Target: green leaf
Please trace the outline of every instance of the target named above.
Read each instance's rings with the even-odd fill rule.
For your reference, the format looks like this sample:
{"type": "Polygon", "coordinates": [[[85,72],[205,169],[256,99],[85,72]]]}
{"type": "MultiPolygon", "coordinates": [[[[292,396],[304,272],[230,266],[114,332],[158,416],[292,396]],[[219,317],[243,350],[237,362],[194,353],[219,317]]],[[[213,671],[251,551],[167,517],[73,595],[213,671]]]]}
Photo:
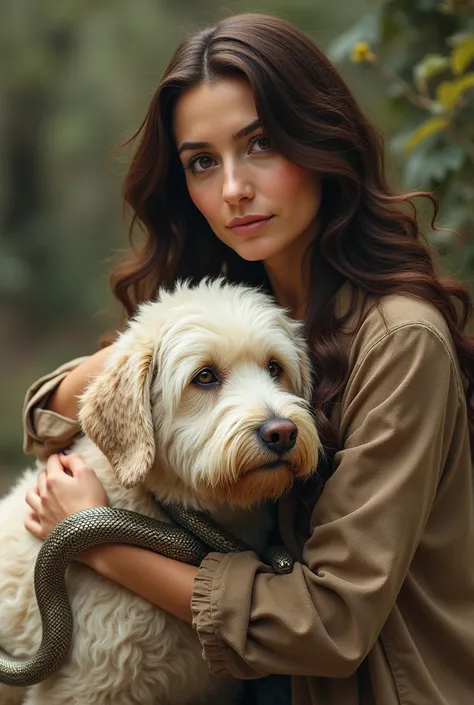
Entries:
{"type": "Polygon", "coordinates": [[[474,60],[474,34],[471,34],[453,48],[451,55],[452,70],[454,75],[459,75],[463,73],[470,63],[470,62],[474,60]]]}
{"type": "Polygon", "coordinates": [[[421,89],[425,88],[427,83],[436,75],[445,71],[450,68],[450,58],[437,54],[428,54],[413,68],[413,74],[415,82],[421,89]]]}
{"type": "Polygon", "coordinates": [[[467,39],[472,36],[472,32],[469,28],[465,30],[459,31],[455,33],[446,39],[447,44],[452,47],[457,46],[463,43],[467,39]]]}
{"type": "Polygon", "coordinates": [[[424,140],[430,136],[445,129],[449,123],[445,116],[437,116],[427,120],[423,123],[415,130],[407,141],[405,147],[406,151],[410,151],[424,140]]]}
{"type": "Polygon", "coordinates": [[[410,189],[415,188],[427,188],[431,189],[440,185],[447,177],[451,173],[459,171],[466,159],[466,155],[463,149],[459,145],[445,142],[442,146],[431,146],[427,148],[421,146],[406,160],[403,178],[403,182],[405,187],[410,189]]]}
{"type": "Polygon", "coordinates": [[[452,81],[441,82],[437,89],[437,99],[442,104],[446,111],[451,112],[460,101],[461,98],[466,91],[474,86],[474,72],[462,75],[459,79],[452,81]]]}

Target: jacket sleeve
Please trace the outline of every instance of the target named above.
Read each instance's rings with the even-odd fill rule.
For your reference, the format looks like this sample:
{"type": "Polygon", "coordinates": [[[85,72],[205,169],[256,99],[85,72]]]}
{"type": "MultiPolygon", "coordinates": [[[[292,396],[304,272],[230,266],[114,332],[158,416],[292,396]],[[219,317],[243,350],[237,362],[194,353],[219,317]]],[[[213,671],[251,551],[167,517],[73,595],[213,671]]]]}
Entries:
{"type": "Polygon", "coordinates": [[[27,391],[23,406],[23,449],[25,453],[33,453],[41,460],[45,460],[49,455],[69,446],[80,431],[80,426],[77,421],[63,416],[45,408],[49,398],[69,372],[87,359],[87,357],[81,357],[73,360],[61,366],[52,372],[33,383],[27,391]]]}
{"type": "Polygon", "coordinates": [[[459,377],[449,346],[436,330],[423,323],[404,324],[380,337],[359,355],[345,390],[341,411],[342,450],[336,454],[334,471],[314,509],[302,560],[289,575],[275,575],[251,552],[227,555],[210,554],[203,562],[196,576],[192,601],[193,621],[212,674],[230,674],[238,678],[257,678],[271,673],[323,677],[345,677],[353,674],[372,647],[394,605],[434,501],[462,396],[459,377]]]}

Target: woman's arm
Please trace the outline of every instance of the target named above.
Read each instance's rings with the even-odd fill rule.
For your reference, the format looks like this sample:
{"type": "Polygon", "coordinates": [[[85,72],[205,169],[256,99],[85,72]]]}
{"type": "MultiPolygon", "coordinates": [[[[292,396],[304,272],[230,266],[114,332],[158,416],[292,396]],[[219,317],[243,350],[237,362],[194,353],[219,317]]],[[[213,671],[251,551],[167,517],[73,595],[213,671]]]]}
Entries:
{"type": "Polygon", "coordinates": [[[101,372],[105,362],[111,351],[110,346],[100,350],[89,357],[83,362],[69,373],[61,382],[44,407],[56,413],[71,419],[76,419],[78,412],[78,398],[84,391],[87,385],[92,378],[101,372]]]}
{"type": "Polygon", "coordinates": [[[91,567],[103,576],[112,580],[168,612],[189,623],[192,623],[191,601],[193,589],[194,579],[198,571],[196,567],[179,562],[137,547],[118,544],[99,545],[91,549],[81,558],[81,562],[91,567]]]}

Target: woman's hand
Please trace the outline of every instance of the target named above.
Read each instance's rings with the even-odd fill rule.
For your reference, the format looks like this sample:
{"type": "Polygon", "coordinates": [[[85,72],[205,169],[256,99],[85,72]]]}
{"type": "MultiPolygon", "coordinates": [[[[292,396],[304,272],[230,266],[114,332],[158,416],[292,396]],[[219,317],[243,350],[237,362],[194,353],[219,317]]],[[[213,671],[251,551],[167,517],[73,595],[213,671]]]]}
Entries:
{"type": "Polygon", "coordinates": [[[65,518],[70,515],[81,510],[94,507],[108,506],[108,499],[104,489],[97,477],[93,469],[86,465],[79,455],[73,453],[69,455],[53,455],[48,459],[46,469],[39,473],[36,486],[27,492],[26,501],[32,510],[25,520],[25,528],[38,538],[44,540],[55,526],[65,518]]]}
{"type": "MultiPolygon", "coordinates": [[[[142,548],[117,544],[98,544],[79,553],[74,560],[90,567],[103,576],[116,582],[152,603],[188,622],[192,623],[191,600],[197,568],[165,557],[142,548]]],[[[105,491],[93,470],[87,466],[78,454],[52,455],[48,460],[46,469],[40,472],[36,486],[27,493],[26,500],[32,511],[25,520],[25,528],[39,539],[45,539],[53,528],[69,515],[87,508],[109,506],[105,491]]]]}

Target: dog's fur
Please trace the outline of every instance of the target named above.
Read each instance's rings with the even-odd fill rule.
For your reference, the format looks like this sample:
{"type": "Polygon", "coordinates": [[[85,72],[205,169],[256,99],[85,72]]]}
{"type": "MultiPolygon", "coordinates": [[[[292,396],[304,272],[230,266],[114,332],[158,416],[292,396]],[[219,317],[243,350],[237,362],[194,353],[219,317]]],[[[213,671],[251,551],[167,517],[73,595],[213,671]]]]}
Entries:
{"type": "MultiPolygon", "coordinates": [[[[80,421],[85,434],[72,448],[95,470],[105,488],[111,505],[163,519],[152,495],[209,511],[220,523],[260,552],[265,546],[272,525],[269,499],[276,499],[291,487],[295,477],[307,478],[316,467],[320,445],[308,407],[311,383],[309,362],[301,328],[260,291],[219,281],[205,281],[195,287],[180,283],[172,293],[162,292],[155,302],[144,304],[117,342],[106,369],[89,386],[81,401],[80,421]],[[259,469],[277,458],[260,440],[257,432],[264,422],[275,417],[289,417],[298,427],[297,443],[274,469],[259,469]],[[198,386],[193,380],[202,368],[212,368],[219,380],[218,385],[198,386]],[[275,359],[283,371],[279,380],[272,379],[267,366],[275,359]]],[[[25,690],[0,685],[0,705],[166,705],[233,703],[239,694],[239,681],[210,675],[193,628],[81,564],[71,564],[67,571],[67,583],[74,616],[73,644],[66,664],[48,681],[25,690]]],[[[33,656],[40,642],[41,626],[33,589],[34,563],[41,544],[22,527],[27,510],[25,494],[34,483],[39,466],[25,474],[10,494],[0,502],[0,645],[16,657],[33,656]]]]}

